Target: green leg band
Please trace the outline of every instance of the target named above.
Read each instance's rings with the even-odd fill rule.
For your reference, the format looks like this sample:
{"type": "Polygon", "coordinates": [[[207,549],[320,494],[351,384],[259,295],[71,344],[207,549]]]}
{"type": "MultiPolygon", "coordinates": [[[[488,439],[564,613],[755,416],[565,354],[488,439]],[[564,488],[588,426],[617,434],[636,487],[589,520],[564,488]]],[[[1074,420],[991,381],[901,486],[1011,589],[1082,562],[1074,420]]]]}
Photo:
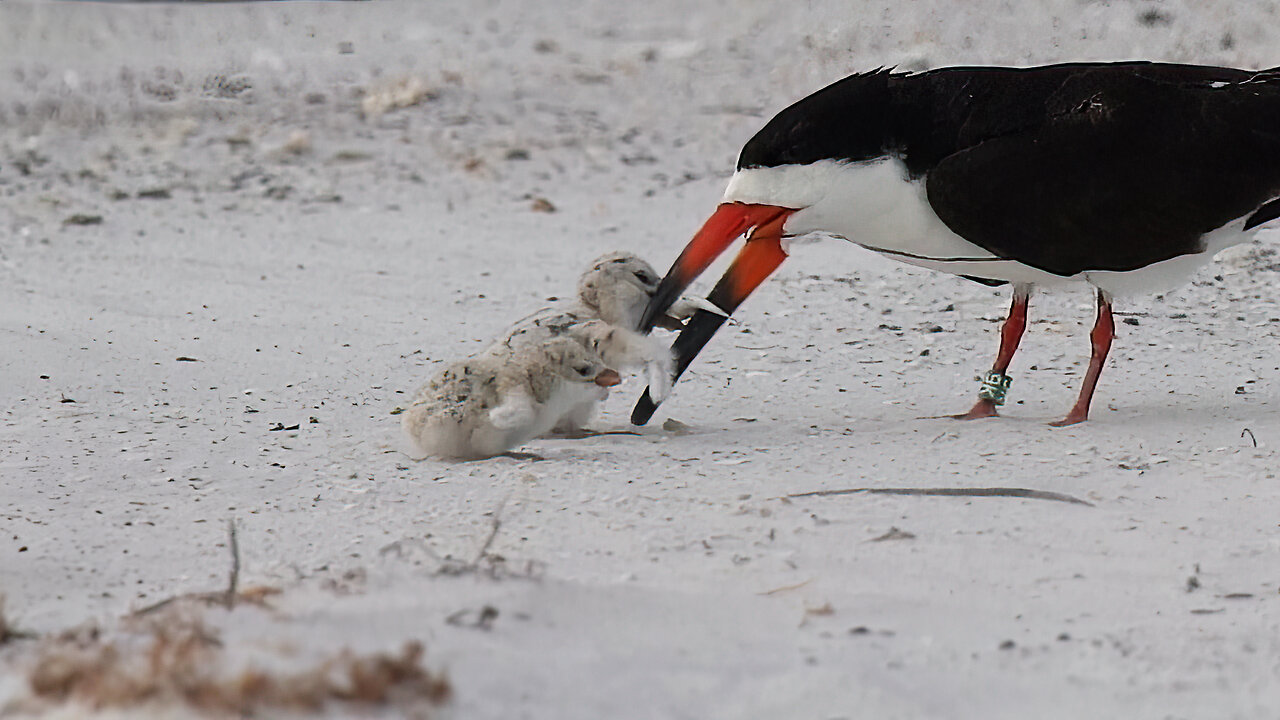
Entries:
{"type": "Polygon", "coordinates": [[[1003,405],[1008,391],[1012,383],[1012,378],[1006,374],[993,371],[983,376],[976,378],[982,383],[978,395],[981,400],[987,400],[998,406],[1003,405]]]}

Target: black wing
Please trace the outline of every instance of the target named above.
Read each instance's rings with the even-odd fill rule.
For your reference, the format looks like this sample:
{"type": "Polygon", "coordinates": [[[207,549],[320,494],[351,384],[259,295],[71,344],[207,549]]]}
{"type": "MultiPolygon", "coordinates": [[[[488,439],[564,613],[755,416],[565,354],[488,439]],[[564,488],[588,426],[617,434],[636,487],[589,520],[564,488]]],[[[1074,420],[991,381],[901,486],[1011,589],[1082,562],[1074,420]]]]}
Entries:
{"type": "MultiPolygon", "coordinates": [[[[1201,235],[1257,210],[1280,193],[1280,87],[1272,75],[1258,75],[1256,80],[1173,82],[1136,73],[1080,72],[1069,77],[1039,106],[1039,123],[1023,118],[1020,129],[981,140],[942,159],[925,175],[929,203],[953,232],[996,254],[1066,277],[1085,270],[1130,270],[1203,249],[1201,235]]],[[[988,114],[994,105],[989,101],[982,106],[988,114]]]]}

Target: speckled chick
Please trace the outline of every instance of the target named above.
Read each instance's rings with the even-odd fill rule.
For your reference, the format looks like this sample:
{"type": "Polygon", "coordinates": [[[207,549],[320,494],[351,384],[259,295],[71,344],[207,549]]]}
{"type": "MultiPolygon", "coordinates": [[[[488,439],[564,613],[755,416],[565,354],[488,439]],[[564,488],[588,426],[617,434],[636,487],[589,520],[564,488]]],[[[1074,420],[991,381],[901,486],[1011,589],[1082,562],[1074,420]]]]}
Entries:
{"type": "MultiPolygon", "coordinates": [[[[651,338],[607,323],[599,319],[576,323],[566,336],[582,344],[611,368],[645,368],[647,380],[651,386],[664,394],[670,388],[672,368],[669,354],[666,348],[651,338]]],[[[561,433],[573,433],[580,430],[595,413],[598,404],[608,397],[607,389],[602,388],[594,396],[584,395],[580,402],[570,407],[555,425],[554,430],[561,433]]]]}
{"type": "MultiPolygon", "coordinates": [[[[560,337],[570,337],[599,354],[610,368],[644,368],[651,386],[662,396],[669,387],[672,370],[670,351],[659,342],[634,331],[658,281],[658,276],[649,264],[634,254],[625,252],[612,252],[595,259],[578,281],[578,298],[572,302],[539,310],[517,322],[502,339],[486,350],[486,355],[499,356],[560,337]]],[[[581,425],[568,419],[556,429],[567,431],[575,429],[581,425]]]]}
{"type": "Polygon", "coordinates": [[[503,453],[551,430],[571,410],[600,397],[608,387],[621,381],[617,372],[606,367],[600,358],[580,343],[568,338],[554,338],[543,344],[526,346],[502,355],[485,354],[447,366],[420,389],[402,419],[402,426],[421,452],[443,458],[480,459],[503,453]]]}
{"type": "MultiPolygon", "coordinates": [[[[612,325],[638,332],[641,316],[661,279],[651,265],[633,253],[622,251],[613,251],[597,258],[579,279],[577,304],[588,310],[590,315],[612,325]]],[[[724,312],[703,299],[689,296],[680,296],[657,323],[658,327],[675,330],[680,329],[684,320],[700,309],[724,316],[724,312]]]]}
{"type": "Polygon", "coordinates": [[[591,265],[580,277],[578,283],[578,304],[587,310],[586,316],[632,331],[638,330],[641,317],[661,278],[651,265],[633,253],[622,251],[614,251],[596,258],[591,265]]]}

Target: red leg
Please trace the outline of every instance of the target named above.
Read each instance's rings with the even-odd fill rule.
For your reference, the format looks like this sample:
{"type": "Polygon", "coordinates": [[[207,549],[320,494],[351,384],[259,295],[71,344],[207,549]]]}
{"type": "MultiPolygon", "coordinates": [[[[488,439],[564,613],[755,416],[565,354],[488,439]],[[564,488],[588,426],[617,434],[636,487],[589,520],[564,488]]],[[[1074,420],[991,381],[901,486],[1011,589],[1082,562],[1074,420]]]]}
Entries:
{"type": "MultiPolygon", "coordinates": [[[[1001,375],[1006,373],[1026,327],[1030,290],[1028,285],[1016,285],[1009,315],[1002,327],[1000,348],[991,372],[1001,375]]],[[[957,419],[970,420],[996,416],[998,403],[994,399],[980,398],[970,411],[964,414],[952,416],[957,419]]]]}
{"type": "Polygon", "coordinates": [[[1115,335],[1115,327],[1112,315],[1110,297],[1100,289],[1097,296],[1098,306],[1097,320],[1091,334],[1092,352],[1089,366],[1077,401],[1064,419],[1050,424],[1057,427],[1072,425],[1085,421],[1088,416],[1089,407],[1103,366],[1115,335]]]}

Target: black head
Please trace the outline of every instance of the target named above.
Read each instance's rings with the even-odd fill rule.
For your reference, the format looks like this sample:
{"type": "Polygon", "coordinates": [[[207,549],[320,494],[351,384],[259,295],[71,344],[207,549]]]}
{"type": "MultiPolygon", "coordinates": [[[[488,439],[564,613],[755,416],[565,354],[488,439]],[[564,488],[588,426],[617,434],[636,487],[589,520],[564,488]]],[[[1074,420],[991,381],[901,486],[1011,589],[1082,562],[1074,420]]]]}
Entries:
{"type": "Polygon", "coordinates": [[[744,146],[737,164],[738,169],[777,166],[791,164],[804,165],[826,159],[856,161],[873,159],[884,154],[889,143],[888,121],[890,114],[890,81],[894,76],[888,69],[879,69],[871,72],[849,76],[797,102],[776,115],[744,146]]]}

